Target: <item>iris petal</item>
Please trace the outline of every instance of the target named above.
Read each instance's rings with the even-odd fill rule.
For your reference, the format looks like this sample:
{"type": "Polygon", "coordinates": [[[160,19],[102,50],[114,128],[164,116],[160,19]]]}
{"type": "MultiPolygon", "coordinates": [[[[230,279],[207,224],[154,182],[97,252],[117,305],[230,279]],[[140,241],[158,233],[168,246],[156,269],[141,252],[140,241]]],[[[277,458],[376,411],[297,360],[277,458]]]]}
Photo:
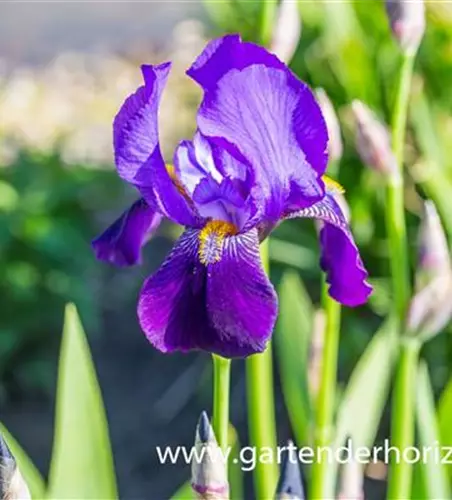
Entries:
{"type": "Polygon", "coordinates": [[[158,271],[145,282],[139,299],[138,314],[141,326],[150,342],[162,352],[185,351],[200,349],[227,357],[243,357],[263,350],[273,328],[277,310],[275,293],[260,265],[256,234],[225,238],[221,261],[206,265],[199,261],[199,230],[186,230],[158,271]]]}
{"type": "Polygon", "coordinates": [[[330,286],[329,293],[335,300],[347,306],[353,307],[365,303],[373,289],[366,281],[368,276],[351,233],[346,219],[338,203],[331,194],[327,194],[323,200],[312,206],[303,210],[291,213],[287,218],[300,217],[314,218],[323,221],[324,225],[320,232],[320,240],[322,251],[320,263],[322,268],[327,273],[327,281],[330,286]]]}
{"type": "Polygon", "coordinates": [[[138,188],[144,198],[152,205],[157,205],[162,213],[176,222],[185,225],[197,225],[196,215],[186,200],[177,189],[167,171],[160,149],[158,135],[158,110],[162,94],[170,69],[170,64],[166,63],[158,66],[143,65],[142,70],[144,81],[144,85],[138,88],[136,92],[127,98],[115,118],[113,128],[113,134],[116,164],[119,175],[125,180],[138,188]]]}
{"type": "Polygon", "coordinates": [[[137,264],[141,262],[141,248],[148,240],[157,229],[162,219],[161,214],[157,212],[148,205],[144,199],[139,199],[128,209],[108,228],[97,238],[92,242],[92,246],[98,259],[119,266],[129,266],[137,264]]]}
{"type": "Polygon", "coordinates": [[[244,158],[245,162],[251,164],[255,174],[255,180],[262,194],[257,196],[264,204],[263,215],[276,221],[284,210],[286,201],[294,183],[301,195],[299,208],[311,205],[323,197],[323,184],[319,178],[325,170],[327,161],[327,131],[321,112],[309,88],[295,77],[286,66],[275,57],[256,45],[241,42],[239,36],[228,36],[210,44],[188,72],[204,88],[205,94],[198,115],[198,126],[201,132],[222,148],[226,148],[235,156],[244,158]]]}
{"type": "Polygon", "coordinates": [[[209,266],[209,276],[207,284],[207,302],[210,318],[217,331],[221,332],[224,343],[233,340],[240,346],[242,356],[263,351],[272,333],[278,310],[276,293],[262,266],[259,251],[259,242],[256,229],[247,233],[225,238],[221,260],[209,266]]]}

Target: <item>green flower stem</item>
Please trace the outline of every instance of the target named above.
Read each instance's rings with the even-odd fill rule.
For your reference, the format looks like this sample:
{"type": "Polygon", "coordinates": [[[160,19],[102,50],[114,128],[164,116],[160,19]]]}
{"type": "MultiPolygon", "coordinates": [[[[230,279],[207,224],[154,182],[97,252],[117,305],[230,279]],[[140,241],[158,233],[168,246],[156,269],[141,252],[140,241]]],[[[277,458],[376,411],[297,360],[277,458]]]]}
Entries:
{"type": "Polygon", "coordinates": [[[410,498],[411,494],[412,470],[412,464],[403,461],[403,450],[414,445],[414,423],[416,388],[419,354],[421,345],[419,340],[415,338],[404,337],[401,342],[398,365],[393,394],[391,438],[391,445],[398,450],[401,457],[398,461],[397,452],[393,455],[393,459],[390,470],[387,498],[391,500],[410,498]]]}
{"type": "Polygon", "coordinates": [[[260,42],[263,46],[269,46],[271,42],[275,19],[278,6],[278,2],[275,0],[265,0],[262,4],[261,16],[260,23],[260,32],[259,36],[260,42]]]}
{"type": "Polygon", "coordinates": [[[394,317],[397,323],[397,328],[400,333],[404,320],[407,306],[410,296],[410,281],[407,238],[406,229],[404,203],[404,194],[402,174],[395,172],[388,180],[386,188],[386,196],[385,211],[390,263],[392,282],[393,302],[392,304],[394,317]]]}
{"type": "MultiPolygon", "coordinates": [[[[331,445],[333,438],[333,431],[335,407],[337,369],[340,329],[341,305],[328,295],[328,285],[323,283],[323,305],[326,316],[326,323],[324,345],[322,358],[321,377],[319,390],[316,405],[316,423],[314,439],[315,449],[331,445]]],[[[325,456],[324,460],[313,463],[311,471],[311,481],[310,498],[315,499],[334,498],[334,492],[329,490],[328,474],[330,467],[325,456]]]]}
{"type": "Polygon", "coordinates": [[[397,163],[398,171],[389,176],[386,193],[386,223],[389,242],[391,273],[393,284],[393,313],[397,322],[397,327],[400,333],[404,322],[407,306],[410,296],[410,281],[408,251],[405,217],[403,172],[405,137],[409,100],[415,53],[403,55],[400,77],[394,107],[392,123],[392,146],[397,163]]]}
{"type": "MultiPolygon", "coordinates": [[[[416,374],[420,346],[418,340],[402,336],[407,306],[411,293],[404,204],[403,169],[406,124],[415,53],[403,55],[400,77],[395,103],[392,125],[392,146],[397,161],[398,171],[389,178],[386,195],[386,221],[389,243],[391,270],[393,285],[393,311],[401,343],[393,396],[391,444],[402,454],[405,447],[412,446],[414,439],[414,413],[416,374]]],[[[401,460],[391,464],[388,491],[388,499],[409,498],[411,493],[412,465],[401,460]]]]}
{"type": "Polygon", "coordinates": [[[230,371],[231,361],[216,355],[212,355],[213,360],[214,376],[213,405],[213,429],[219,445],[223,451],[226,451],[228,444],[229,414],[230,375],[230,371]]]}
{"type": "Polygon", "coordinates": [[[400,77],[396,95],[394,111],[392,122],[392,140],[394,153],[399,167],[402,168],[404,156],[405,135],[409,101],[414,62],[416,54],[415,53],[403,54],[403,56],[400,77]]]}
{"type": "MultiPolygon", "coordinates": [[[[276,430],[274,408],[272,352],[272,347],[270,342],[267,348],[262,354],[258,354],[248,357],[246,361],[248,421],[250,443],[256,449],[257,459],[254,474],[255,493],[258,500],[266,500],[274,497],[278,476],[278,467],[276,461],[276,430]],[[265,459],[267,452],[273,454],[273,460],[265,459]]],[[[261,246],[261,256],[264,267],[268,273],[269,266],[268,239],[261,246]]]]}

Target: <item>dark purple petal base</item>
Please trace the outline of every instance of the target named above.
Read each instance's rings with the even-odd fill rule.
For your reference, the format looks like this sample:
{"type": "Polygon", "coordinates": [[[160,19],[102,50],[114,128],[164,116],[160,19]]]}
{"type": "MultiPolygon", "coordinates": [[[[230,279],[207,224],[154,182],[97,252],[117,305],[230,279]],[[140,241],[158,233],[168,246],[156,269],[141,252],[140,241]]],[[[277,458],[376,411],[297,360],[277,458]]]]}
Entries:
{"type": "Polygon", "coordinates": [[[205,265],[200,262],[198,253],[199,241],[199,230],[186,230],[158,271],[145,282],[139,299],[138,312],[140,324],[150,342],[162,352],[186,351],[200,349],[227,357],[242,357],[263,351],[272,332],[277,313],[277,301],[275,292],[260,263],[256,232],[225,238],[220,261],[205,265]]]}

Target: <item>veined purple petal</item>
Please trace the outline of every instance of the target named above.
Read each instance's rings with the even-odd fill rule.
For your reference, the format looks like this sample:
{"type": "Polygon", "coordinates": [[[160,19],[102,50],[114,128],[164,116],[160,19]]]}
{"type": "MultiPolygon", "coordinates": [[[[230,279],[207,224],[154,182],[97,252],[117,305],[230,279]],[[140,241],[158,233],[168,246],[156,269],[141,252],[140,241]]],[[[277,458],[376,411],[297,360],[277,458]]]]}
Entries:
{"type": "Polygon", "coordinates": [[[259,242],[257,230],[253,229],[247,233],[242,234],[225,239],[221,258],[218,262],[209,265],[207,287],[207,301],[210,318],[216,330],[222,332],[222,338],[227,341],[234,339],[241,348],[243,353],[250,354],[263,351],[272,333],[278,310],[276,293],[263,268],[259,252],[259,242]]]}
{"type": "Polygon", "coordinates": [[[352,307],[360,305],[366,302],[373,288],[366,282],[368,274],[365,269],[352,235],[347,221],[334,196],[328,193],[323,200],[308,208],[289,214],[287,218],[302,217],[313,218],[324,222],[324,224],[320,232],[320,240],[322,251],[320,263],[322,268],[327,273],[327,281],[330,285],[329,294],[336,300],[344,305],[352,307]]]}
{"type": "Polygon", "coordinates": [[[190,197],[197,212],[204,219],[222,220],[233,223],[241,230],[256,211],[254,200],[250,198],[251,183],[247,166],[229,154],[229,152],[214,145],[212,146],[206,138],[197,131],[193,141],[181,141],[175,153],[175,170],[178,179],[190,197]]]}
{"type": "Polygon", "coordinates": [[[276,300],[274,291],[259,263],[250,259],[258,258],[255,235],[242,235],[225,239],[221,259],[204,264],[200,262],[200,230],[186,230],[158,271],[145,282],[139,299],[138,314],[141,326],[150,342],[162,352],[185,351],[200,349],[227,357],[243,357],[263,350],[272,330],[276,315],[276,300]],[[243,247],[252,243],[254,247],[243,247]]]}
{"type": "Polygon", "coordinates": [[[113,134],[116,166],[119,174],[123,179],[137,187],[145,199],[152,205],[157,205],[162,213],[174,221],[184,225],[197,225],[198,221],[196,215],[185,198],[177,189],[166,168],[160,149],[158,137],[158,109],[163,90],[170,70],[170,62],[157,66],[143,65],[142,70],[144,81],[144,85],[138,88],[136,92],[126,99],[114,121],[113,128],[113,134]]]}
{"type": "Polygon", "coordinates": [[[92,246],[96,255],[97,259],[111,263],[117,266],[129,266],[141,263],[141,251],[142,247],[156,231],[162,219],[162,215],[151,208],[143,198],[138,200],[128,209],[108,228],[98,237],[92,242],[92,246]]]}
{"type": "Polygon", "coordinates": [[[210,41],[200,55],[186,73],[202,87],[206,90],[209,88],[214,88],[218,81],[231,69],[243,69],[253,64],[262,64],[268,67],[280,69],[284,69],[285,65],[274,55],[255,44],[241,41],[240,35],[236,34],[232,34],[210,41]]]}
{"type": "Polygon", "coordinates": [[[309,206],[322,198],[324,193],[320,177],[325,170],[327,162],[327,131],[321,112],[310,89],[296,77],[282,62],[262,48],[252,44],[241,42],[239,36],[229,36],[211,43],[188,72],[206,90],[198,115],[198,126],[200,131],[217,145],[228,150],[234,157],[241,157],[252,166],[256,184],[262,194],[254,196],[265,203],[264,210],[265,216],[274,220],[278,219],[284,210],[287,199],[295,184],[300,195],[298,208],[309,206]]]}

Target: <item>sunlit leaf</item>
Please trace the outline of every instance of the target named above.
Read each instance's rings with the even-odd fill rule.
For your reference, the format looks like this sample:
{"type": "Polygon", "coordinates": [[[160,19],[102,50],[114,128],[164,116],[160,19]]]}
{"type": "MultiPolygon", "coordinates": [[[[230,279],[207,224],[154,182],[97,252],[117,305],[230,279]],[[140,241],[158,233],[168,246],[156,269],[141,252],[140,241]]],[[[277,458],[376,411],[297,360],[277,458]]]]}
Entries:
{"type": "Polygon", "coordinates": [[[108,432],[108,427],[100,391],[87,342],[74,305],[68,305],[66,309],[64,329],[60,357],[57,394],[54,443],[49,484],[49,497],[53,499],[112,499],[117,498],[116,484],[111,447],[108,432]]]}
{"type": "Polygon", "coordinates": [[[299,446],[305,445],[310,442],[309,432],[311,428],[312,414],[307,377],[308,369],[308,360],[313,318],[313,306],[296,272],[287,272],[283,277],[279,287],[280,313],[274,340],[283,394],[296,440],[299,446]]]}
{"type": "MultiPolygon", "coordinates": [[[[335,446],[339,447],[345,443],[347,438],[351,438],[354,448],[365,447],[370,448],[373,444],[388,395],[392,373],[396,356],[398,343],[395,329],[392,321],[388,319],[374,336],[354,369],[344,393],[338,410],[335,446]]],[[[336,472],[336,468],[333,464],[329,470],[329,481],[333,482],[336,472]]]]}
{"type": "Polygon", "coordinates": [[[194,500],[195,496],[192,488],[190,480],[189,480],[181,486],[171,498],[171,500],[194,500]]]}
{"type": "Polygon", "coordinates": [[[421,360],[418,371],[416,409],[417,426],[419,434],[419,442],[421,451],[431,448],[432,452],[428,454],[426,453],[416,465],[415,471],[421,474],[415,474],[415,479],[413,491],[413,498],[419,499],[424,498],[427,500],[432,499],[442,499],[451,498],[451,493],[445,466],[438,462],[435,458],[434,448],[438,446],[440,439],[438,424],[435,407],[434,396],[426,363],[421,360]]]}

